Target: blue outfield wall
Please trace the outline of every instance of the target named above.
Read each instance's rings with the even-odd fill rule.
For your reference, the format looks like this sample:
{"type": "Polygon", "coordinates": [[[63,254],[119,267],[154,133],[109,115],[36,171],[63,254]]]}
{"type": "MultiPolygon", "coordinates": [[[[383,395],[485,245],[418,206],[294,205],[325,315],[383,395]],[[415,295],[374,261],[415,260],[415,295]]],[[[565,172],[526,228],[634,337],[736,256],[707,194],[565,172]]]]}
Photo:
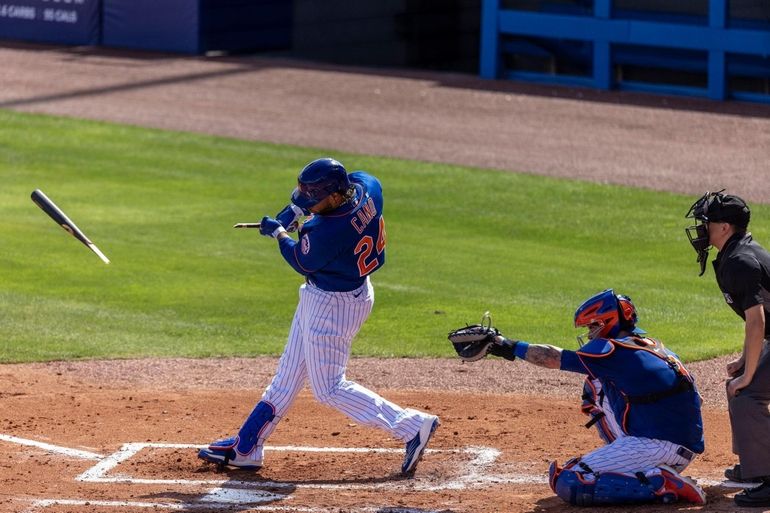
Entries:
{"type": "Polygon", "coordinates": [[[213,51],[245,51],[287,48],[291,46],[293,10],[291,0],[0,0],[0,38],[68,45],[100,45],[124,48],[197,54],[213,51]]]}
{"type": "Polygon", "coordinates": [[[103,0],[103,45],[111,47],[120,47],[136,49],[145,49],[196,54],[200,51],[198,0],[103,0]]]}
{"type": "Polygon", "coordinates": [[[197,54],[213,51],[244,51],[288,48],[291,43],[292,17],[292,2],[288,0],[103,0],[103,46],[197,54]]]}
{"type": "Polygon", "coordinates": [[[100,17],[101,0],[0,0],[0,38],[71,45],[99,45],[101,28],[100,17]]]}
{"type": "Polygon", "coordinates": [[[732,23],[728,18],[728,0],[709,0],[707,17],[677,16],[667,13],[613,11],[613,0],[593,0],[592,9],[578,14],[567,12],[563,4],[552,3],[550,10],[546,1],[540,4],[541,11],[502,8],[500,0],[483,0],[480,54],[480,73],[483,78],[503,78],[592,87],[600,89],[623,89],[702,96],[717,100],[732,98],[751,101],[770,102],[770,93],[766,84],[770,81],[770,23],[732,23]],[[505,65],[505,54],[534,55],[538,52],[549,54],[549,45],[542,41],[551,41],[562,54],[567,53],[562,41],[572,41],[573,55],[566,58],[583,64],[589,71],[584,74],[545,72],[511,69],[505,65]],[[703,85],[670,84],[619,79],[617,70],[624,64],[703,75],[703,85]],[[741,91],[739,86],[731,87],[731,80],[737,77],[760,81],[765,84],[764,91],[741,91]]]}

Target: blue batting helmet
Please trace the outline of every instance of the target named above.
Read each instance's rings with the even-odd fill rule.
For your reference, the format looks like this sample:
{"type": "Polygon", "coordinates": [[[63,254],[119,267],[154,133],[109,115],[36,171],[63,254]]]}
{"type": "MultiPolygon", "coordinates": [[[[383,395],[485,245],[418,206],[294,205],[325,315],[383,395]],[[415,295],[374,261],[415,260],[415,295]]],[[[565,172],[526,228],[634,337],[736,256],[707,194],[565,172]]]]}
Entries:
{"type": "Polygon", "coordinates": [[[593,296],[580,305],[576,311],[574,322],[576,327],[589,326],[591,338],[612,338],[617,336],[620,331],[627,331],[637,334],[644,334],[645,330],[635,327],[638,319],[635,306],[629,297],[613,293],[613,289],[608,289],[593,296]]]}
{"type": "Polygon", "coordinates": [[[305,166],[298,176],[298,184],[291,196],[291,202],[304,210],[311,208],[331,194],[337,192],[344,194],[350,187],[350,182],[344,166],[337,160],[330,158],[321,158],[313,161],[305,166]]]}

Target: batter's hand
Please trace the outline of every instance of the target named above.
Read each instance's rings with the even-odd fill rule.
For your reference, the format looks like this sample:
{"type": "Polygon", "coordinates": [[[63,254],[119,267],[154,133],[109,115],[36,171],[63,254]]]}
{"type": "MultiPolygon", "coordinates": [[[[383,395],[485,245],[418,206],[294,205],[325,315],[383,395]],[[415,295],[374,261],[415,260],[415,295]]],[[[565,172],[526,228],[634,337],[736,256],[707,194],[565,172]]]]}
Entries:
{"type": "Polygon", "coordinates": [[[281,233],[286,231],[282,225],[276,220],[267,216],[262,218],[260,225],[260,229],[259,227],[260,234],[271,237],[275,238],[281,233]]]}
{"type": "Polygon", "coordinates": [[[301,208],[291,203],[290,203],[276,215],[276,219],[287,231],[291,233],[297,230],[299,226],[299,221],[305,214],[301,208]]]}
{"type": "Polygon", "coordinates": [[[750,384],[750,380],[748,380],[744,374],[743,374],[727,382],[727,393],[728,397],[734,397],[738,395],[742,389],[746,388],[750,384]]]}

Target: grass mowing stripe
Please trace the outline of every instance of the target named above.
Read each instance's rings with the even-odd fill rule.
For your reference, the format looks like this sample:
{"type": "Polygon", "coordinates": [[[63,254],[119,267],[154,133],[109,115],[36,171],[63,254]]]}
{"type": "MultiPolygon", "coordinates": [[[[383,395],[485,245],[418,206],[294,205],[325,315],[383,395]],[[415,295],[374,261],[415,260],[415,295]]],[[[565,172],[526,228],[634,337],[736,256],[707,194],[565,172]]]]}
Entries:
{"type": "MultiPolygon", "coordinates": [[[[366,156],[0,111],[0,269],[3,312],[0,316],[0,362],[101,357],[251,355],[280,353],[287,334],[302,279],[284,263],[273,242],[251,231],[231,229],[233,222],[257,220],[284,207],[301,165],[327,152],[352,169],[367,169],[383,181],[388,242],[387,264],[373,276],[377,298],[374,312],[354,344],[354,354],[380,356],[451,356],[445,333],[463,322],[477,322],[484,310],[491,310],[496,324],[510,337],[575,347],[572,313],[581,300],[608,286],[631,296],[640,311],[641,325],[689,360],[738,350],[742,339],[742,322],[725,306],[710,272],[698,279],[695,255],[684,236],[684,213],[695,198],[645,190],[445,165],[366,156]],[[42,188],[113,261],[108,267],[54,224],[28,198],[34,188],[42,188]]],[[[758,241],[770,243],[767,205],[752,205],[758,241]]]]}

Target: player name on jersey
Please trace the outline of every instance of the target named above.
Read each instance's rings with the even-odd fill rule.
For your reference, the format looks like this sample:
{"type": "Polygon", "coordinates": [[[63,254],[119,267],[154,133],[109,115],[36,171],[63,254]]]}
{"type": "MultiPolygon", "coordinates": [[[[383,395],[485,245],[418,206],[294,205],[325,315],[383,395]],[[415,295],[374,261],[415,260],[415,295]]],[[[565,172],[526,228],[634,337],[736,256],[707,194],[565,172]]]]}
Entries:
{"type": "Polygon", "coordinates": [[[351,218],[350,222],[359,234],[362,234],[366,227],[377,215],[377,210],[373,198],[369,197],[365,204],[358,211],[355,216],[351,218]]]}

